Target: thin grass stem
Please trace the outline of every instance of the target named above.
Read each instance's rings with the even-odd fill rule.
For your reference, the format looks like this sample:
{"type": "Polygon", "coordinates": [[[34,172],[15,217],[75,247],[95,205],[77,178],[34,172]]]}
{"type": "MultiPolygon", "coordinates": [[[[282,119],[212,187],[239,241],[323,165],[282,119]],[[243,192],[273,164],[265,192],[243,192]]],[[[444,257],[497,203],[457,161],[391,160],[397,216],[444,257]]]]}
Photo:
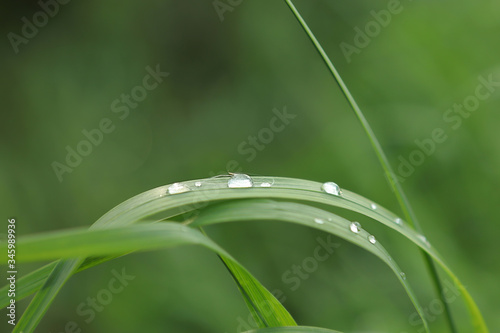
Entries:
{"type": "MultiPolygon", "coordinates": [[[[291,10],[313,44],[336,81],[366,133],[378,159],[383,169],[406,219],[419,233],[423,234],[422,229],[408,199],[400,184],[395,177],[395,174],[376,136],[357,103],[326,53],[294,5],[291,0],[284,0],[291,10]]],[[[434,263],[430,256],[421,250],[425,262],[430,272],[434,285],[445,308],[445,313],[449,327],[451,332],[458,333],[454,323],[448,303],[444,296],[443,289],[440,278],[434,263]]]]}

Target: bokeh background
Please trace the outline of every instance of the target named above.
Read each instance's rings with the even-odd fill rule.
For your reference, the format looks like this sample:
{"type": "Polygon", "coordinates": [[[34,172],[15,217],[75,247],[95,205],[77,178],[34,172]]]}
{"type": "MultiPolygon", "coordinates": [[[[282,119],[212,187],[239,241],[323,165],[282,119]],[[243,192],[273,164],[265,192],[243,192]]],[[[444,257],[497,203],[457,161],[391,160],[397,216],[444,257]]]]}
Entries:
{"type": "MultiPolygon", "coordinates": [[[[8,33],[22,34],[23,16],[33,23],[33,15],[42,10],[38,1],[4,1],[0,4],[2,41],[0,87],[2,96],[0,198],[5,237],[7,217],[17,218],[18,235],[89,225],[111,208],[134,195],[160,185],[234,171],[336,182],[399,213],[397,204],[363,130],[318,55],[282,0],[220,1],[231,8],[219,16],[212,1],[93,1],[69,1],[15,52],[8,33]],[[67,145],[74,149],[85,137],[81,131],[96,129],[103,118],[110,118],[116,128],[59,182],[51,163],[65,161],[67,145]],[[147,66],[171,73],[122,121],[111,109],[112,102],[142,83],[147,66]],[[297,116],[251,160],[237,148],[269,125],[275,108],[297,116]]],[[[455,130],[442,119],[445,111],[474,93],[481,75],[500,81],[500,1],[401,1],[398,14],[347,61],[339,45],[343,42],[354,45],[356,32],[375,20],[370,11],[387,10],[390,1],[298,0],[294,1],[325,48],[361,106],[395,168],[417,148],[415,141],[430,138],[433,130],[441,127],[448,136],[403,183],[429,240],[439,249],[476,299],[492,331],[500,328],[498,242],[500,106],[500,91],[496,90],[455,130]]],[[[248,312],[234,284],[215,255],[201,248],[184,248],[131,255],[78,274],[62,290],[36,332],[65,332],[67,323],[74,322],[82,332],[235,332],[246,327],[248,312]],[[136,278],[88,323],[75,309],[106,287],[116,269],[136,278]]],[[[300,324],[332,328],[348,332],[420,332],[411,303],[391,271],[371,255],[337,238],[338,249],[294,290],[282,275],[311,255],[323,233],[286,224],[273,222],[210,227],[209,234],[249,268],[270,290],[281,290],[284,303],[300,324]]],[[[444,331],[444,320],[420,255],[404,238],[364,217],[338,211],[345,216],[357,219],[385,245],[406,273],[424,307],[430,307],[428,318],[437,332],[444,331]]],[[[468,328],[461,301],[452,302],[461,326],[468,328]]],[[[21,275],[35,268],[30,264],[19,268],[21,275]]],[[[8,330],[4,314],[1,326],[8,330]]],[[[17,303],[22,310],[27,300],[17,303]]]]}

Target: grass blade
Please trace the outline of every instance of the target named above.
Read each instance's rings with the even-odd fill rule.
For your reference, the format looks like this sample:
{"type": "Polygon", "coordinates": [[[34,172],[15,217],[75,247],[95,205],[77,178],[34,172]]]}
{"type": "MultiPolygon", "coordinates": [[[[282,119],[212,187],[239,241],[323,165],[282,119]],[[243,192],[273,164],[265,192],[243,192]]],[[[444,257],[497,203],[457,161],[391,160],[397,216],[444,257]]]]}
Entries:
{"type": "MultiPolygon", "coordinates": [[[[265,288],[245,269],[225,251],[200,232],[187,226],[175,223],[160,223],[92,230],[82,229],[55,232],[33,236],[22,237],[18,239],[18,246],[24,250],[17,255],[18,262],[40,261],[61,258],[118,255],[129,252],[151,250],[166,248],[189,244],[207,247],[222,257],[226,263],[232,267],[236,281],[257,314],[262,320],[264,327],[283,326],[292,326],[297,324],[276,298],[265,288]]],[[[28,317],[24,326],[26,330],[32,330],[37,323],[28,317]]],[[[59,263],[55,269],[57,273],[59,263]]],[[[6,263],[2,259],[0,263],[6,263]]]]}
{"type": "MultiPolygon", "coordinates": [[[[301,225],[318,229],[342,238],[364,249],[378,257],[389,266],[403,286],[412,303],[419,314],[427,331],[428,328],[424,313],[412,289],[405,276],[399,267],[382,245],[378,241],[374,244],[369,241],[370,234],[366,230],[362,229],[357,233],[351,231],[351,221],[343,218],[337,215],[318,208],[296,203],[284,202],[280,202],[269,200],[242,200],[218,204],[205,209],[190,225],[200,227],[219,223],[253,221],[261,220],[268,221],[282,221],[301,225]],[[319,219],[322,223],[317,223],[315,219],[319,219]]],[[[415,236],[415,241],[419,237],[415,236]]]]}
{"type": "MultiPolygon", "coordinates": [[[[267,299],[260,294],[260,286],[255,284],[253,280],[245,277],[246,272],[241,270],[239,266],[234,264],[230,261],[219,255],[219,257],[237,285],[255,322],[259,328],[283,326],[281,323],[291,320],[296,327],[296,324],[292,318],[288,318],[288,312],[284,313],[285,314],[280,313],[281,309],[277,308],[273,316],[267,316],[260,311],[266,305],[267,299]],[[276,316],[283,316],[283,320],[276,320],[276,316]],[[248,292],[259,291],[259,293],[255,293],[249,296],[248,292]]],[[[202,228],[199,228],[204,235],[206,234],[202,228]]]]}
{"type": "Polygon", "coordinates": [[[19,320],[12,332],[14,333],[21,332],[33,332],[55,297],[64,284],[69,278],[74,270],[79,266],[79,262],[77,261],[70,264],[72,265],[66,265],[62,262],[58,262],[45,282],[42,287],[35,296],[28,307],[19,320]]]}
{"type": "MultiPolygon", "coordinates": [[[[58,262],[52,262],[22,277],[16,281],[16,300],[20,300],[31,295],[36,292],[41,288],[45,281],[56,266],[58,262]]],[[[100,257],[96,258],[94,257],[86,259],[82,264],[75,272],[79,272],[88,268],[90,268],[99,264],[116,258],[116,256],[112,256],[110,257],[100,257]]],[[[0,288],[0,309],[8,306],[10,299],[8,296],[9,285],[8,284],[0,288]]]]}
{"type": "MultiPolygon", "coordinates": [[[[270,198],[275,199],[306,202],[344,208],[367,216],[395,230],[431,254],[443,269],[451,278],[461,293],[477,332],[488,332],[482,316],[474,301],[462,284],[431,246],[432,252],[422,240],[421,236],[403,221],[396,223],[398,216],[377,204],[377,209],[371,209],[372,201],[357,194],[343,189],[340,196],[328,194],[321,190],[321,183],[299,179],[276,177],[272,178],[272,187],[259,187],[262,182],[270,182],[271,177],[253,177],[255,187],[243,189],[227,188],[227,178],[220,177],[188,181],[181,183],[192,190],[184,193],[172,195],[166,195],[168,186],[163,186],[143,193],[117,206],[98,221],[103,221],[99,227],[106,228],[122,225],[127,225],[148,218],[167,218],[184,213],[189,214],[205,206],[209,203],[235,199],[270,198]],[[199,182],[203,183],[201,187],[194,186],[199,182]]],[[[177,218],[180,219],[189,218],[191,222],[197,215],[184,215],[177,218]]]]}
{"type": "MultiPolygon", "coordinates": [[[[76,258],[58,262],[54,268],[49,274],[41,287],[28,306],[15,327],[12,333],[23,333],[32,332],[36,327],[48,309],[53,300],[69,278],[75,273],[77,268],[83,266],[85,258],[76,258]]],[[[90,228],[103,228],[107,227],[107,222],[115,216],[135,207],[135,205],[148,199],[148,196],[154,196],[154,190],[139,195],[128,200],[119,205],[110,211],[93,224],[90,228]]],[[[127,223],[133,223],[137,220],[129,219],[127,223]]]]}
{"type": "Polygon", "coordinates": [[[246,271],[241,269],[241,266],[237,265],[232,261],[222,257],[221,258],[226,267],[231,274],[244,298],[247,305],[251,312],[252,316],[257,324],[259,328],[270,327],[290,326],[288,325],[296,326],[295,322],[288,312],[281,306],[277,306],[274,302],[279,302],[273,297],[269,297],[270,292],[263,288],[257,280],[248,278],[246,271]]]}
{"type": "MultiPolygon", "coordinates": [[[[284,0],[305,31],[336,81],[351,107],[366,133],[377,157],[382,167],[400,206],[406,218],[409,222],[419,233],[424,233],[402,187],[396,178],[391,166],[376,136],[357,103],[338,72],[307,24],[293,4],[291,0],[284,0]]],[[[456,333],[457,331],[448,303],[446,300],[444,290],[436,268],[430,257],[424,252],[422,252],[423,256],[440,299],[444,305],[446,318],[451,331],[456,333]]],[[[487,331],[485,324],[484,323],[477,323],[477,329],[481,329],[483,332],[487,331]]]]}

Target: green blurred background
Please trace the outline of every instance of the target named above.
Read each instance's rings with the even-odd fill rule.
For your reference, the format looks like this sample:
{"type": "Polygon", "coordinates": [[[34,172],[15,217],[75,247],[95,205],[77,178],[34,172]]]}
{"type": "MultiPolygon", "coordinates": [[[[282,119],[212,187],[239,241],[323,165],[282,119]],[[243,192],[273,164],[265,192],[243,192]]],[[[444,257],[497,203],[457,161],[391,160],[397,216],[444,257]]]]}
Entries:
{"type": "MultiPolygon", "coordinates": [[[[160,185],[238,170],[229,161],[250,174],[286,176],[321,181],[334,181],[399,213],[398,206],[362,129],[327,70],[283,1],[273,0],[222,1],[228,8],[221,21],[212,1],[147,1],[72,1],[59,7],[59,12],[14,51],[8,33],[22,34],[23,16],[30,20],[43,9],[36,1],[5,1],[0,4],[2,37],[0,86],[2,95],[0,198],[3,220],[15,216],[19,235],[89,225],[111,208],[134,195],[160,185]],[[103,118],[110,118],[115,127],[71,173],[64,173],[60,182],[53,169],[52,162],[65,163],[67,145],[74,149],[85,137],[81,131],[96,129],[103,118]],[[142,83],[147,67],[157,67],[171,74],[122,120],[110,109],[113,101],[142,83]],[[249,161],[249,154],[242,154],[237,147],[269,126],[275,109],[285,109],[296,117],[249,161]]],[[[500,325],[499,308],[498,219],[500,92],[495,91],[455,130],[442,119],[447,109],[474,94],[480,75],[500,81],[500,1],[402,1],[388,24],[347,61],[339,45],[343,42],[354,45],[356,29],[375,21],[371,11],[387,10],[391,1],[296,0],[296,5],[332,59],[366,115],[395,169],[418,148],[414,141],[430,138],[433,130],[441,127],[448,136],[403,183],[429,240],[438,248],[474,296],[493,333],[500,325]]],[[[233,332],[246,327],[248,311],[229,275],[214,254],[196,247],[130,255],[78,274],[64,287],[36,332],[65,332],[67,322],[74,322],[82,332],[233,332]],[[115,269],[136,277],[88,323],[76,311],[80,304],[106,288],[115,269]]],[[[284,303],[300,324],[332,328],[348,332],[420,332],[421,327],[412,319],[413,307],[392,272],[375,257],[337,238],[338,249],[294,290],[282,275],[311,255],[324,233],[276,222],[216,226],[208,230],[210,235],[250,269],[271,290],[281,290],[284,303]]],[[[363,217],[339,211],[344,216],[357,219],[385,245],[406,272],[424,307],[430,307],[428,318],[437,332],[445,331],[444,320],[419,252],[402,237],[363,217]]],[[[452,302],[459,325],[468,328],[461,301],[452,302]]],[[[27,264],[19,268],[21,276],[35,267],[27,264]]],[[[4,315],[0,326],[8,329],[4,315]]]]}

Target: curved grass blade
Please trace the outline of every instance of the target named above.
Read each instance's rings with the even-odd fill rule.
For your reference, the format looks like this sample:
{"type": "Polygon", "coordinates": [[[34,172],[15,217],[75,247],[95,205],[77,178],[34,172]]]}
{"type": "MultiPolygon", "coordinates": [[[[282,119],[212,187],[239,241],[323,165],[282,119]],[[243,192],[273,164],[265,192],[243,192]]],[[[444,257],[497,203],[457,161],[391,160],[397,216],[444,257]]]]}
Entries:
{"type": "MultiPolygon", "coordinates": [[[[252,296],[255,298],[255,295],[249,295],[247,293],[248,288],[245,288],[245,286],[242,286],[240,281],[242,281],[241,277],[241,273],[236,265],[232,265],[230,261],[226,261],[224,258],[219,256],[221,260],[224,264],[226,268],[233,278],[236,283],[241,294],[242,294],[246,304],[249,309],[253,319],[259,328],[263,328],[273,326],[281,326],[279,325],[269,325],[264,317],[261,316],[260,312],[256,310],[256,306],[252,300],[252,296]]],[[[262,306],[265,303],[261,303],[262,306]]],[[[250,283],[252,281],[247,281],[250,283]]]]}
{"type": "MultiPolygon", "coordinates": [[[[180,224],[162,223],[103,229],[63,231],[41,235],[21,237],[18,241],[18,246],[24,250],[17,257],[18,262],[39,261],[50,259],[110,255],[142,250],[146,250],[190,244],[203,245],[217,252],[228,265],[235,279],[260,320],[261,327],[271,327],[295,324],[289,314],[284,310],[276,299],[241,267],[234,259],[208,239],[202,233],[180,224]],[[273,301],[275,310],[270,313],[263,312],[267,307],[269,298],[273,301]]],[[[317,208],[295,203],[251,200],[231,202],[211,207],[205,210],[191,225],[198,227],[216,223],[251,220],[280,220],[317,228],[341,237],[365,249],[380,258],[393,270],[405,289],[410,299],[420,315],[425,327],[427,328],[425,316],[409,284],[402,276],[402,271],[379,242],[372,244],[369,240],[369,233],[362,229],[357,234],[349,230],[351,222],[337,215],[317,208]],[[321,218],[322,224],[315,223],[315,218],[321,218]]],[[[6,262],[5,258],[0,263],[6,262]]]]}
{"type": "MultiPolygon", "coordinates": [[[[231,261],[227,260],[223,257],[219,255],[219,257],[237,285],[239,290],[242,295],[247,306],[251,313],[252,317],[259,328],[269,327],[266,321],[266,318],[261,317],[260,313],[256,309],[253,300],[257,298],[247,294],[247,290],[253,289],[253,287],[247,288],[241,285],[241,281],[245,281],[249,283],[253,282],[246,279],[242,279],[241,275],[242,273],[237,265],[232,264],[231,261]]],[[[199,228],[202,233],[208,237],[202,228],[199,228]]]]}
{"type": "MultiPolygon", "coordinates": [[[[51,272],[56,266],[57,262],[53,262],[37,269],[20,278],[16,282],[16,300],[20,300],[31,295],[40,289],[51,272]]],[[[116,258],[116,255],[111,257],[102,257],[94,258],[94,257],[86,259],[82,265],[77,269],[75,273],[90,268],[99,264],[116,258]]],[[[8,284],[0,288],[0,309],[8,306],[10,299],[8,296],[9,285],[8,284]]]]}
{"type": "Polygon", "coordinates": [[[291,0],[284,0],[315,47],[334,78],[362,126],[368,137],[377,157],[396,196],[400,206],[407,220],[417,231],[422,232],[421,227],[401,186],[397,180],[390,164],[376,136],[357,103],[338,72],[319,42],[314,35],[294,5],[291,0]]]}
{"type": "Polygon", "coordinates": [[[20,293],[16,298],[18,301],[22,297],[28,296],[27,292],[32,291],[38,291],[12,331],[14,333],[19,333],[32,332],[36,327],[48,309],[53,300],[59,291],[68,279],[82,267],[88,268],[113,258],[89,258],[87,259],[75,259],[63,261],[58,261],[52,264],[47,265],[41,269],[36,271],[26,279],[21,279],[16,283],[21,285],[20,289],[25,293],[20,293]],[[31,283],[25,287],[21,283],[25,281],[31,283]],[[39,280],[45,272],[46,273],[45,280],[39,280]]]}
{"type": "MultiPolygon", "coordinates": [[[[290,326],[296,325],[295,321],[277,299],[264,287],[245,269],[225,251],[207,237],[197,230],[177,223],[160,223],[120,227],[109,229],[96,229],[92,230],[82,229],[55,232],[33,236],[19,237],[18,246],[23,249],[15,258],[20,262],[40,261],[58,258],[84,257],[110,255],[119,255],[124,253],[174,247],[182,245],[201,245],[214,251],[232,266],[232,271],[239,286],[247,296],[246,300],[250,302],[256,314],[262,319],[263,327],[290,326]]],[[[33,329],[32,323],[25,326],[28,331],[33,329]]],[[[2,259],[0,263],[4,263],[7,261],[2,259]]],[[[0,248],[7,246],[3,244],[0,248]]]]}
{"type": "Polygon", "coordinates": [[[362,228],[354,232],[351,230],[352,222],[337,215],[318,208],[297,203],[283,202],[279,202],[268,200],[241,200],[232,202],[218,204],[205,209],[190,225],[194,227],[201,227],[214,224],[232,222],[255,221],[259,220],[272,221],[284,221],[318,229],[342,238],[364,249],[378,257],[389,266],[403,286],[412,303],[419,314],[427,331],[428,327],[423,311],[403,272],[382,245],[377,240],[374,244],[370,239],[371,234],[362,228]]]}
{"type": "MultiPolygon", "coordinates": [[[[50,273],[56,266],[57,262],[52,262],[20,278],[16,282],[16,302],[24,298],[29,296],[39,290],[42,286],[50,273]]],[[[0,288],[0,308],[2,309],[8,306],[10,302],[10,298],[8,297],[9,283],[0,288]]]]}
{"type": "MultiPolygon", "coordinates": [[[[347,87],[343,80],[319,42],[314,35],[303,18],[293,4],[291,0],[284,0],[306,33],[318,52],[334,78],[351,107],[366,133],[377,157],[383,169],[391,187],[406,218],[409,222],[419,233],[424,234],[410,203],[389,162],[376,136],[357,103],[347,87]]],[[[447,322],[452,332],[457,332],[450,308],[446,300],[444,290],[441,281],[434,263],[431,259],[425,252],[421,251],[440,299],[444,305],[447,322]]],[[[475,323],[476,328],[483,332],[487,332],[487,328],[484,321],[475,323]]]]}
{"type": "Polygon", "coordinates": [[[76,261],[66,265],[62,262],[57,262],[55,267],[49,276],[45,281],[41,289],[37,293],[30,303],[28,307],[19,320],[12,332],[16,333],[33,332],[34,330],[41,320],[46,311],[61,288],[80,264],[80,261],[76,261]]]}
{"type": "MultiPolygon", "coordinates": [[[[342,195],[337,196],[325,193],[321,189],[321,183],[299,179],[276,177],[253,177],[255,187],[243,189],[227,188],[227,178],[211,178],[183,182],[182,184],[193,190],[180,194],[166,195],[169,186],[163,186],[140,194],[115,207],[96,222],[99,228],[107,228],[122,225],[126,225],[161,214],[163,218],[169,218],[183,213],[196,211],[212,202],[235,199],[264,198],[310,202],[344,208],[370,217],[395,230],[411,240],[425,250],[427,246],[422,237],[393,213],[372,201],[350,191],[342,190],[342,195]],[[269,182],[273,183],[272,187],[261,187],[260,184],[269,182]],[[201,182],[201,187],[194,185],[201,182]],[[371,208],[375,203],[376,209],[371,208]]],[[[438,262],[453,281],[464,299],[473,322],[477,328],[477,332],[488,332],[480,312],[471,296],[458,279],[439,257],[437,257],[438,262]]]]}

